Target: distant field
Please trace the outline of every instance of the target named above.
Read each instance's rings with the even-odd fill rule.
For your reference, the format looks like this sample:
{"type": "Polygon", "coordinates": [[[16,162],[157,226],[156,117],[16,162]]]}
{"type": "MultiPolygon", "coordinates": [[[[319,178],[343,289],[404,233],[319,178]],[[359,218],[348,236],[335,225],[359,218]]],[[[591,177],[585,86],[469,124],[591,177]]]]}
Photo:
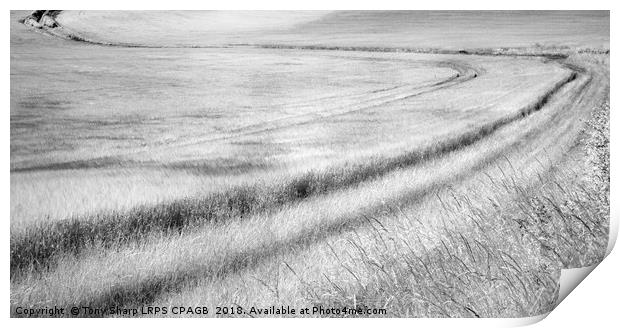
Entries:
{"type": "Polygon", "coordinates": [[[609,41],[609,12],[430,12],[241,13],[199,12],[68,12],[56,17],[62,28],[38,31],[17,22],[28,12],[11,12],[11,306],[88,305],[94,307],[190,304],[217,306],[360,306],[388,308],[388,316],[527,316],[551,310],[555,298],[559,269],[590,264],[600,259],[607,245],[608,195],[591,190],[608,190],[608,153],[609,41]],[[498,48],[514,55],[483,55],[498,48]]]}
{"type": "Polygon", "coordinates": [[[139,12],[141,19],[132,19],[136,12],[68,11],[59,17],[59,22],[68,29],[76,31],[85,38],[103,42],[138,44],[154,46],[208,46],[235,43],[268,43],[308,45],[397,47],[461,49],[508,47],[555,46],[609,48],[609,14],[604,11],[433,11],[395,11],[273,12],[189,12],[177,11],[159,12],[155,11],[139,12]]]}

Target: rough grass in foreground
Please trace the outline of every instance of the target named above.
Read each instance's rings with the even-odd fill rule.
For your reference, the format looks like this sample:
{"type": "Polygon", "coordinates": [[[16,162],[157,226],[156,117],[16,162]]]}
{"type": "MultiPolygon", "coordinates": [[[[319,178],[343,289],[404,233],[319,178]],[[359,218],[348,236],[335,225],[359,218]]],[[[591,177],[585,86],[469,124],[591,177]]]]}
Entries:
{"type": "MultiPolygon", "coordinates": [[[[538,187],[525,189],[523,181],[515,181],[514,177],[494,180],[489,176],[490,183],[513,195],[515,201],[510,204],[501,204],[489,198],[493,211],[486,212],[464,195],[455,196],[457,207],[444,207],[443,227],[430,228],[414,217],[407,217],[402,221],[413,226],[402,230],[426,232],[413,237],[396,230],[388,230],[378,219],[374,225],[373,241],[363,243],[353,235],[348,239],[357,251],[346,259],[336,258],[350,274],[348,281],[334,281],[325,276],[325,281],[305,282],[309,302],[322,307],[387,308],[390,317],[519,317],[539,315],[551,311],[555,305],[559,289],[559,274],[561,269],[588,266],[598,263],[603,259],[607,247],[609,231],[609,138],[608,127],[609,107],[608,103],[595,111],[587,126],[582,143],[590,157],[586,164],[594,174],[584,177],[577,172],[566,169],[555,172],[549,179],[539,176],[538,187]],[[428,248],[424,245],[441,240],[438,247],[428,248]]],[[[398,209],[394,209],[396,215],[405,215],[398,209]]]]}
{"type": "MultiPolygon", "coordinates": [[[[374,227],[373,241],[361,244],[353,235],[348,239],[356,251],[347,259],[338,259],[350,274],[347,281],[333,281],[326,277],[324,281],[303,283],[308,286],[307,295],[312,304],[322,307],[386,308],[390,317],[520,317],[537,315],[551,311],[557,298],[560,269],[591,265],[602,260],[607,244],[608,228],[607,217],[598,215],[604,210],[598,207],[605,203],[605,197],[584,185],[563,185],[556,181],[540,181],[546,187],[535,193],[505,180],[500,182],[516,196],[515,202],[508,206],[490,201],[495,210],[489,213],[480,210],[464,195],[457,196],[462,207],[445,209],[444,226],[435,233],[404,236],[397,230],[387,230],[378,220],[374,227]],[[428,248],[429,238],[441,241],[438,247],[428,248]]],[[[407,218],[417,231],[428,231],[420,219],[407,218]]]]}

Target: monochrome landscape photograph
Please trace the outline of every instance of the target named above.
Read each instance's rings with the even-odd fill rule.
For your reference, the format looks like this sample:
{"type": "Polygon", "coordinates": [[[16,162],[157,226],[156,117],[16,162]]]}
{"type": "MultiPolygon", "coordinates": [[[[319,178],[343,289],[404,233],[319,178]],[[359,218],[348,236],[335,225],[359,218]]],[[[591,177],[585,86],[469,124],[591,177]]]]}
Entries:
{"type": "Polygon", "coordinates": [[[79,318],[200,317],[522,318],[550,313],[558,302],[561,270],[595,265],[602,261],[608,248],[610,224],[609,122],[610,110],[610,11],[120,11],[10,10],[10,316],[18,318],[47,317],[79,318]]]}

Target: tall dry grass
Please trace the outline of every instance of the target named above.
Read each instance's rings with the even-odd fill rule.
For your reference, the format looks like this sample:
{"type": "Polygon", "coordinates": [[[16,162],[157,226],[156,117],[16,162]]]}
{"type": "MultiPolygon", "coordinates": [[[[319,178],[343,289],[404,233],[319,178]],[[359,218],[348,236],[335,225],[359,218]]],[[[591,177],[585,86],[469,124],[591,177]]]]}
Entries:
{"type": "MultiPolygon", "coordinates": [[[[584,131],[581,146],[589,156],[586,162],[582,158],[572,159],[561,167],[553,166],[549,175],[539,175],[534,187],[525,187],[529,184],[513,172],[498,178],[487,176],[491,184],[512,196],[512,203],[499,203],[489,196],[487,204],[478,203],[465,194],[453,195],[455,202],[443,202],[442,226],[430,229],[432,234],[422,233],[413,237],[388,228],[378,220],[374,219],[372,241],[363,243],[354,237],[348,239],[354,250],[346,259],[336,258],[350,274],[347,281],[336,282],[327,277],[322,281],[303,281],[310,303],[326,307],[387,308],[390,316],[443,317],[514,317],[533,316],[551,311],[555,305],[559,286],[559,273],[561,269],[588,266],[598,263],[603,259],[608,244],[609,228],[609,106],[608,102],[595,110],[584,131]],[[429,238],[441,244],[437,247],[427,248],[429,238]],[[590,174],[583,176],[582,171],[585,167],[590,174]]],[[[409,217],[397,207],[393,211],[408,227],[402,227],[406,231],[430,231],[416,216],[409,217]]]]}

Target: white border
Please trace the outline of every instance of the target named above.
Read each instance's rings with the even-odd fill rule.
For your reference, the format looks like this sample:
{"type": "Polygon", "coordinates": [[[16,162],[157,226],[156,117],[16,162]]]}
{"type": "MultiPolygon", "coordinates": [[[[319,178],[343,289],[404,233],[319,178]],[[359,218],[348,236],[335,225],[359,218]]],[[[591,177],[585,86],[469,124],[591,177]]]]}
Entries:
{"type": "MultiPolygon", "coordinates": [[[[9,10],[44,8],[52,7],[66,9],[288,9],[292,10],[335,9],[424,9],[513,10],[521,9],[542,10],[562,9],[579,10],[611,10],[611,33],[616,25],[617,7],[613,1],[540,1],[526,0],[503,3],[491,1],[453,1],[437,0],[430,2],[420,2],[383,0],[379,1],[353,1],[315,0],[304,3],[283,0],[253,1],[228,0],[224,2],[196,4],[192,1],[181,0],[169,1],[137,1],[133,2],[110,0],[86,3],[82,1],[43,1],[39,0],[9,4],[3,3],[5,21],[9,16],[9,10]]],[[[540,323],[540,327],[552,327],[597,325],[608,326],[612,323],[617,323],[617,310],[619,286],[617,276],[620,271],[620,256],[616,250],[609,255],[575,291],[540,323]]],[[[105,319],[75,319],[69,320],[47,319],[9,319],[10,299],[10,281],[8,265],[9,254],[10,180],[10,126],[9,118],[10,50],[10,30],[6,29],[2,35],[4,60],[2,85],[3,89],[2,97],[5,113],[2,117],[3,137],[1,141],[4,150],[1,170],[2,188],[1,208],[6,222],[2,234],[4,242],[3,252],[5,260],[2,264],[4,305],[2,309],[4,326],[25,326],[58,325],[81,328],[85,324],[100,327],[111,323],[105,319]]],[[[207,321],[200,319],[182,319],[173,323],[185,326],[201,327],[214,324],[237,325],[267,325],[271,327],[287,327],[291,325],[309,327],[317,324],[331,326],[346,324],[371,327],[382,324],[401,326],[466,327],[499,327],[508,325],[534,323],[543,317],[526,320],[484,319],[316,319],[294,319],[290,320],[274,319],[211,319],[207,321]]],[[[616,236],[619,216],[618,199],[618,176],[620,160],[618,152],[611,148],[611,166],[612,178],[611,205],[612,221],[616,236]]],[[[618,123],[620,112],[613,112],[619,105],[615,97],[611,97],[611,144],[616,145],[619,141],[618,123]]],[[[161,327],[171,324],[169,320],[141,319],[139,323],[161,327]]],[[[116,319],[113,324],[127,326],[138,323],[136,319],[116,319]]],[[[614,47],[614,39],[612,34],[610,49],[614,47]]],[[[612,63],[617,61],[612,50],[612,63]]],[[[611,86],[616,85],[612,73],[611,86]]],[[[2,25],[8,28],[8,20],[2,25]]]]}

